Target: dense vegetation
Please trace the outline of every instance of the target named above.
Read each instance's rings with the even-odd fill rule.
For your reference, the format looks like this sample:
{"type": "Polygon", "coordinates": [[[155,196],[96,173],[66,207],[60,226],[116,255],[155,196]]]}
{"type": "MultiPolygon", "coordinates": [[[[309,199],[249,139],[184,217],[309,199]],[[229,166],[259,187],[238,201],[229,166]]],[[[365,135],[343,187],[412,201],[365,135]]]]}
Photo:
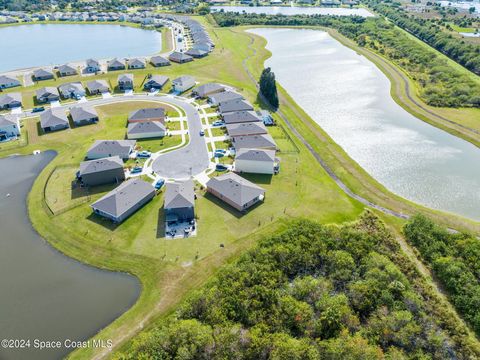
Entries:
{"type": "MultiPolygon", "coordinates": [[[[116,355],[120,359],[289,359],[332,359],[336,360],[361,359],[465,359],[480,356],[479,350],[459,343],[455,337],[450,337],[443,328],[444,313],[439,315],[440,306],[431,303],[434,296],[425,301],[420,295],[421,281],[409,262],[402,256],[394,239],[375,216],[367,211],[358,223],[337,227],[328,227],[306,221],[296,222],[284,233],[264,240],[233,264],[225,268],[208,284],[191,296],[173,316],[154,329],[139,336],[125,354],[116,355]]],[[[451,326],[452,331],[460,333],[465,330],[456,324],[451,326]]]]}
{"type": "Polygon", "coordinates": [[[467,74],[463,74],[448,64],[446,59],[441,57],[432,50],[411,39],[403,32],[391,23],[379,18],[344,17],[309,15],[286,16],[278,15],[252,14],[240,14],[219,12],[212,15],[220,26],[249,25],[317,26],[328,27],[336,29],[345,36],[355,41],[360,45],[368,48],[386,57],[400,66],[410,75],[419,87],[420,95],[426,103],[433,106],[462,107],[480,107],[480,86],[478,82],[474,82],[467,74]]]}
{"type": "Polygon", "coordinates": [[[451,301],[469,323],[478,335],[480,335],[480,240],[469,235],[449,232],[444,228],[438,226],[428,219],[422,216],[417,216],[406,225],[404,231],[407,238],[420,252],[422,256],[431,266],[435,274],[449,293],[451,301]]]}
{"type": "Polygon", "coordinates": [[[265,68],[262,72],[259,82],[260,93],[262,94],[275,109],[278,108],[279,104],[278,95],[276,85],[275,75],[270,68],[265,68]]]}
{"type": "Polygon", "coordinates": [[[400,27],[406,30],[436,49],[445,54],[465,67],[480,76],[480,45],[466,43],[463,41],[455,38],[443,31],[441,27],[434,22],[428,19],[424,19],[413,16],[409,16],[404,10],[390,6],[378,0],[366,0],[367,4],[376,12],[383,15],[400,27]]]}

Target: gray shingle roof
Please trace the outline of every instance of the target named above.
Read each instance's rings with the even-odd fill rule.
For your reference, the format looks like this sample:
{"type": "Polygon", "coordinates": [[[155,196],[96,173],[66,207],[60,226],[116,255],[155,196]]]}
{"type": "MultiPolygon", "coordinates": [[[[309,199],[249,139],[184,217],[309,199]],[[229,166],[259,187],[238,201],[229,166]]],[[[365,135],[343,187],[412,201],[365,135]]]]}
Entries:
{"type": "Polygon", "coordinates": [[[166,76],[162,75],[153,75],[151,78],[146,81],[146,84],[158,85],[163,87],[168,81],[170,79],[166,76]]]}
{"type": "Polygon", "coordinates": [[[49,76],[53,76],[53,72],[51,70],[47,69],[35,69],[33,72],[33,74],[35,78],[39,78],[49,76]]]}
{"type": "Polygon", "coordinates": [[[95,92],[100,90],[101,92],[105,91],[109,91],[109,86],[106,80],[94,80],[87,83],[87,87],[90,92],[95,92]]]}
{"type": "Polygon", "coordinates": [[[58,71],[61,73],[77,73],[77,69],[74,67],[68,64],[65,64],[58,67],[58,71]]]}
{"type": "Polygon", "coordinates": [[[222,116],[225,123],[226,124],[248,123],[253,122],[261,122],[262,120],[260,119],[255,111],[238,111],[234,112],[231,112],[227,113],[222,116]]]}
{"type": "Polygon", "coordinates": [[[132,82],[133,84],[134,75],[130,73],[126,73],[128,74],[122,74],[118,76],[118,82],[132,82]]]}
{"type": "Polygon", "coordinates": [[[58,88],[64,97],[69,97],[71,93],[84,94],[85,90],[83,86],[80,82],[69,82],[71,83],[66,83],[59,86],[58,88]]]}
{"type": "Polygon", "coordinates": [[[194,207],[194,186],[192,180],[186,180],[188,181],[183,181],[167,182],[166,187],[164,205],[164,209],[170,209],[188,207],[194,207]]]}
{"type": "Polygon", "coordinates": [[[185,84],[189,85],[187,84],[195,83],[195,79],[192,76],[184,75],[173,80],[172,83],[175,85],[184,86],[185,84]]]}
{"type": "Polygon", "coordinates": [[[258,135],[261,134],[266,134],[267,130],[265,126],[262,122],[250,122],[246,123],[242,123],[230,124],[226,126],[228,134],[231,136],[258,135]]]}
{"type": "Polygon", "coordinates": [[[125,62],[116,58],[113,59],[107,62],[107,64],[108,68],[115,67],[125,67],[125,62]]]}
{"type": "Polygon", "coordinates": [[[98,116],[98,115],[97,111],[93,108],[93,106],[88,105],[85,105],[81,106],[77,106],[70,108],[70,114],[74,122],[79,122],[84,120],[88,120],[98,116]]]}
{"type": "Polygon", "coordinates": [[[232,137],[234,146],[237,151],[242,148],[248,148],[252,149],[263,148],[276,148],[276,144],[273,138],[268,134],[264,134],[260,135],[242,136],[236,137],[232,137]]]}
{"type": "Polygon", "coordinates": [[[99,159],[81,162],[80,166],[79,171],[80,176],[114,169],[123,168],[123,163],[122,159],[118,156],[111,157],[99,159]]]}
{"type": "Polygon", "coordinates": [[[17,124],[18,119],[17,115],[11,114],[3,114],[5,115],[0,115],[0,127],[8,126],[17,124]]]}
{"type": "Polygon", "coordinates": [[[129,114],[128,121],[141,120],[147,120],[153,118],[163,118],[165,115],[165,109],[163,108],[143,108],[145,109],[141,109],[134,111],[129,114]]]}
{"type": "Polygon", "coordinates": [[[3,95],[0,95],[0,108],[1,108],[12,103],[16,103],[17,102],[21,103],[22,102],[22,98],[21,93],[17,92],[13,92],[15,93],[7,93],[3,95]]]}
{"type": "Polygon", "coordinates": [[[136,144],[136,140],[96,140],[92,146],[89,149],[87,153],[93,152],[97,153],[110,154],[117,154],[124,153],[131,148],[134,148],[136,144]]]}
{"type": "Polygon", "coordinates": [[[166,128],[165,127],[161,122],[157,121],[149,121],[145,122],[139,122],[129,123],[128,125],[127,132],[129,135],[159,132],[165,132],[166,128]]]}
{"type": "Polygon", "coordinates": [[[263,149],[248,149],[244,148],[239,150],[236,154],[235,159],[238,160],[264,161],[269,161],[274,162],[275,160],[275,150],[263,149]]]}
{"type": "Polygon", "coordinates": [[[12,83],[16,83],[16,84],[20,85],[20,83],[18,79],[12,76],[6,75],[0,75],[0,85],[4,85],[12,83]]]}
{"type": "Polygon", "coordinates": [[[132,179],[123,183],[113,190],[92,204],[91,207],[116,217],[119,217],[124,214],[146,197],[155,195],[155,191],[151,184],[139,179],[132,179]]]}
{"type": "Polygon", "coordinates": [[[44,87],[37,90],[36,91],[36,95],[37,99],[43,97],[51,95],[59,96],[59,92],[58,92],[57,88],[53,87],[44,87]]]}
{"type": "Polygon", "coordinates": [[[235,100],[231,100],[220,102],[219,105],[219,110],[221,113],[225,113],[237,111],[248,111],[253,110],[253,107],[248,101],[240,99],[233,99],[235,100]]]}
{"type": "Polygon", "coordinates": [[[176,52],[172,52],[169,56],[169,60],[178,62],[190,60],[194,60],[192,59],[194,58],[184,53],[179,52],[175,51],[176,52]]]}
{"type": "Polygon", "coordinates": [[[87,59],[86,62],[86,66],[89,67],[94,67],[98,68],[100,67],[100,63],[97,60],[93,59],[87,59]]]}
{"type": "Polygon", "coordinates": [[[129,67],[145,67],[146,64],[144,59],[136,58],[131,58],[133,59],[129,59],[128,63],[129,67]]]}
{"type": "Polygon", "coordinates": [[[219,104],[219,103],[230,100],[239,99],[243,99],[245,98],[241,95],[235,92],[231,91],[226,91],[220,93],[209,96],[209,100],[213,103],[219,104]]]}
{"type": "Polygon", "coordinates": [[[47,110],[40,115],[41,121],[41,127],[43,128],[50,127],[54,127],[60,125],[68,125],[69,123],[67,117],[67,116],[64,110],[60,108],[52,108],[47,110]]]}
{"type": "Polygon", "coordinates": [[[159,56],[152,56],[150,60],[152,64],[157,65],[169,65],[170,63],[171,62],[167,59],[163,57],[159,56]]]}
{"type": "Polygon", "coordinates": [[[224,86],[217,83],[206,83],[208,84],[201,85],[194,89],[194,93],[203,98],[204,97],[208,96],[209,94],[216,93],[223,91],[225,88],[224,86]]]}
{"type": "Polygon", "coordinates": [[[211,189],[218,193],[223,197],[238,205],[240,207],[257,198],[265,193],[264,189],[253,183],[234,173],[227,173],[210,179],[206,184],[207,188],[211,189]]]}

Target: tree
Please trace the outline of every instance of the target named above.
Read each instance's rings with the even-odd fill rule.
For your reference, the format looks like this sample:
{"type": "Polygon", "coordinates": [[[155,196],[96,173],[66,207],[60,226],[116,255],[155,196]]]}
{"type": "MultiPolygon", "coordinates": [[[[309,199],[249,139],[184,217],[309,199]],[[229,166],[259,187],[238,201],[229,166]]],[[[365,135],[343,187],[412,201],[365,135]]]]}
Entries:
{"type": "Polygon", "coordinates": [[[278,95],[276,86],[276,82],[274,73],[272,72],[270,68],[265,68],[262,72],[259,83],[260,87],[260,93],[267,99],[271,106],[277,109],[279,105],[278,95]]]}

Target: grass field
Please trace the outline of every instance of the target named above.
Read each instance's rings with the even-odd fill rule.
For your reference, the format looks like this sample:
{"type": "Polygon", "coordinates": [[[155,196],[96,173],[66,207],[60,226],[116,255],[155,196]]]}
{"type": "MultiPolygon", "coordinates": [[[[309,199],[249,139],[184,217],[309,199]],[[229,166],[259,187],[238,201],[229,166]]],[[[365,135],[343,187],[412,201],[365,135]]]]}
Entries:
{"type": "MultiPolygon", "coordinates": [[[[58,155],[37,178],[28,199],[29,214],[35,229],[57,249],[81,261],[98,267],[132,273],[140,279],[142,286],[141,296],[132,308],[96,335],[95,339],[113,339],[116,348],[125,343],[134,335],[174,309],[175,305],[191,290],[197,288],[216,272],[261,237],[285,229],[289,219],[303,217],[326,223],[339,223],[355,219],[365,207],[361,203],[347,196],[317,162],[312,154],[291,131],[281,117],[273,115],[279,125],[268,130],[280,145],[281,151],[281,173],[275,176],[253,176],[247,177],[266,189],[266,200],[243,216],[198,188],[195,208],[198,219],[198,237],[166,241],[163,235],[163,192],[122,224],[115,225],[92,214],[89,204],[109,190],[102,188],[89,195],[89,201],[79,201],[71,187],[71,172],[83,158],[86,150],[95,139],[125,137],[127,113],[138,106],[144,107],[146,103],[102,106],[98,108],[101,119],[98,124],[45,135],[36,132],[38,118],[26,119],[23,126],[28,130],[28,145],[19,148],[0,150],[0,156],[16,153],[30,154],[33,150],[55,149],[58,155]],[[58,207],[58,215],[52,215],[48,210],[48,206],[58,207]],[[71,206],[59,205],[70,199],[71,206]],[[58,193],[52,190],[55,185],[62,190],[58,193]]],[[[249,99],[259,107],[255,85],[244,70],[243,64],[258,78],[264,60],[270,55],[265,49],[265,40],[237,29],[213,28],[206,19],[198,17],[208,28],[217,46],[211,55],[199,61],[153,70],[172,78],[184,74],[194,75],[199,82],[218,81],[236,87],[249,99]]],[[[480,230],[480,224],[422,208],[391,194],[374,180],[345,154],[295,103],[280,87],[281,109],[298,131],[302,134],[342,180],[356,192],[367,198],[396,210],[412,213],[420,210],[430,215],[440,222],[459,229],[480,230]]],[[[110,353],[103,349],[87,348],[77,350],[69,356],[73,359],[109,357],[110,353]]],[[[381,215],[384,220],[398,231],[404,221],[381,215]]],[[[153,69],[133,70],[139,79],[153,69]]]]}

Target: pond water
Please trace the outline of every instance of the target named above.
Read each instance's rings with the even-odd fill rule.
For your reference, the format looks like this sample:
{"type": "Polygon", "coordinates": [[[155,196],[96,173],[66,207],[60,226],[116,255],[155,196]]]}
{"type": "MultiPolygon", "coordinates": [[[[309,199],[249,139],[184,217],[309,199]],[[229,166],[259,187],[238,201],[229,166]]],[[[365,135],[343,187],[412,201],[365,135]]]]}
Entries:
{"type": "Polygon", "coordinates": [[[361,166],[377,180],[398,195],[429,207],[459,214],[480,221],[480,149],[465,141],[432,126],[414,117],[394,102],[390,94],[390,81],[374,64],[329,36],[326,32],[303,29],[282,29],[262,28],[251,31],[267,39],[267,49],[273,53],[264,66],[271,67],[280,83],[300,106],[361,166]]]}
{"type": "Polygon", "coordinates": [[[46,360],[59,359],[72,350],[63,346],[64,341],[68,339],[80,341],[88,339],[131,307],[139,296],[140,285],[136,278],[125,274],[105,271],[84,265],[59,253],[46,243],[33,229],[27,215],[26,198],[37,175],[55,156],[55,152],[47,152],[37,155],[5,158],[0,160],[0,252],[0,339],[31,339],[31,348],[20,350],[7,350],[0,347],[0,359],[5,360],[13,359],[17,360],[28,359],[46,360]],[[63,343],[60,349],[39,351],[33,348],[33,339],[46,340],[58,340],[63,343]]]}
{"type": "Polygon", "coordinates": [[[329,15],[346,16],[355,15],[365,17],[370,17],[374,15],[364,8],[338,8],[316,7],[300,7],[290,6],[292,7],[281,6],[277,7],[273,6],[262,6],[258,7],[242,6],[214,6],[210,8],[214,11],[237,12],[254,13],[272,15],[280,14],[285,15],[329,15]]]}
{"type": "Polygon", "coordinates": [[[102,59],[117,57],[123,58],[127,57],[151,55],[161,50],[161,33],[154,30],[147,30],[118,25],[96,24],[33,24],[5,27],[0,27],[0,39],[8,39],[9,47],[2,46],[8,56],[0,56],[0,73],[12,70],[38,66],[55,65],[92,58],[102,59]]]}

